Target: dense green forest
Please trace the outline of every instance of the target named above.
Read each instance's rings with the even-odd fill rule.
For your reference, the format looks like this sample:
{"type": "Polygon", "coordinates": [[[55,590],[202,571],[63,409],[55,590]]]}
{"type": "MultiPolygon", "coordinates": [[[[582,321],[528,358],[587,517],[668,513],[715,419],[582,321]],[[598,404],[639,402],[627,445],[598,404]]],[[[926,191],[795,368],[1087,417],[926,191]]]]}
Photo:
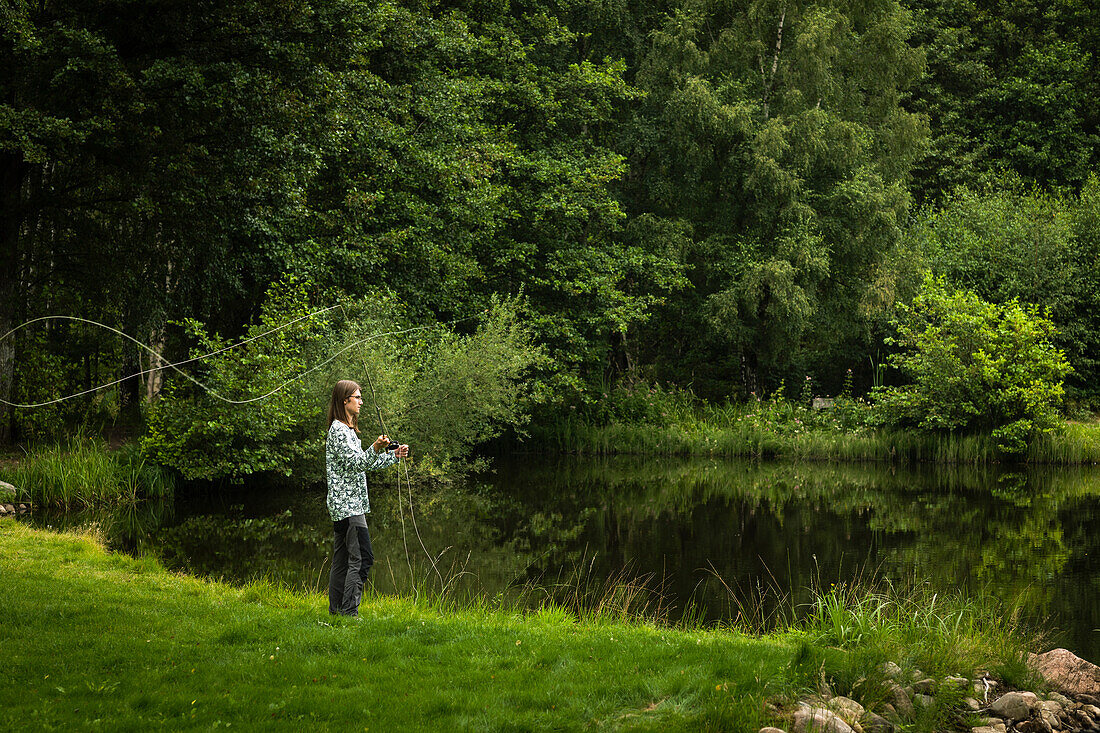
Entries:
{"type": "MultiPolygon", "coordinates": [[[[1100,17],[1085,0],[1036,3],[1002,0],[737,0],[438,2],[332,0],[12,0],[0,13],[0,334],[45,315],[75,315],[109,324],[175,362],[338,303],[342,306],[276,342],[185,368],[240,397],[311,368],[357,333],[436,325],[416,338],[373,343],[360,361],[334,361],[331,369],[371,369],[408,425],[444,436],[453,424],[504,425],[519,415],[499,405],[523,402],[537,420],[593,404],[619,384],[674,385],[710,401],[738,401],[811,378],[819,394],[865,393],[899,376],[900,352],[930,289],[964,301],[1053,344],[1066,363],[1048,354],[1044,374],[1065,382],[1068,406],[1087,410],[1100,401],[1100,63],[1100,17]],[[449,384],[488,396],[456,405],[449,384]]],[[[19,330],[0,342],[0,399],[20,404],[44,402],[121,378],[116,387],[36,410],[0,408],[0,439],[48,439],[81,422],[142,418],[170,465],[185,434],[216,444],[257,421],[233,406],[204,422],[192,383],[158,371],[149,351],[84,322],[49,320],[19,330]]],[[[288,402],[324,404],[303,385],[262,416],[276,442],[288,402]]],[[[461,439],[473,444],[500,431],[474,428],[461,439]]]]}

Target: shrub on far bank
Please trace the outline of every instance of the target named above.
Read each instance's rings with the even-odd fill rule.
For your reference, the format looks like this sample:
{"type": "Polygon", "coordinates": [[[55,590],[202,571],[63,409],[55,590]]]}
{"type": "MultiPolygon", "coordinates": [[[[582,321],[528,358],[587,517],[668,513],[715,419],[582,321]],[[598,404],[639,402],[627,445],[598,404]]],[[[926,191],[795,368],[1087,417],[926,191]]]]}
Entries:
{"type": "Polygon", "coordinates": [[[215,354],[193,366],[199,378],[190,382],[170,374],[160,398],[150,408],[141,450],[153,461],[178,471],[185,479],[242,481],[248,476],[265,473],[312,481],[322,479],[326,408],[334,384],[340,379],[352,379],[361,385],[364,401],[359,426],[366,445],[380,432],[412,446],[419,472],[456,475],[475,462],[470,453],[479,444],[498,436],[508,426],[523,426],[531,385],[528,372],[545,357],[519,318],[515,301],[495,301],[479,316],[476,331],[460,334],[444,324],[415,325],[402,303],[383,295],[343,303],[341,309],[317,313],[317,305],[306,284],[289,281],[270,290],[259,320],[246,331],[248,340],[233,346],[195,321],[187,324],[200,352],[215,354]]]}
{"type": "Polygon", "coordinates": [[[949,290],[942,279],[928,278],[912,304],[904,308],[897,322],[898,336],[887,341],[901,348],[889,361],[910,380],[905,385],[880,388],[874,394],[877,410],[884,424],[933,432],[991,433],[1001,451],[1015,455],[1023,454],[1034,437],[1053,432],[1063,423],[1059,411],[1064,394],[1063,380],[1072,370],[1063,353],[1053,345],[1055,330],[1053,323],[1037,310],[1014,301],[1002,304],[989,303],[966,290],[949,290]]]}
{"type": "Polygon", "coordinates": [[[566,408],[570,417],[577,417],[586,423],[599,426],[614,425],[646,425],[664,427],[682,423],[694,415],[698,401],[691,391],[671,385],[652,384],[638,382],[598,388],[585,395],[579,404],[574,404],[566,408]]]}

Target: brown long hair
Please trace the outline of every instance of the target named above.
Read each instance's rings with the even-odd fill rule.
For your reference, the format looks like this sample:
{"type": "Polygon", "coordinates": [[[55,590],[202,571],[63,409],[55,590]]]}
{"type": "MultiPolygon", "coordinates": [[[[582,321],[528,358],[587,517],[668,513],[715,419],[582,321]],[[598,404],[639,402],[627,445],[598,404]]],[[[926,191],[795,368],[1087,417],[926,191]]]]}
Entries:
{"type": "Polygon", "coordinates": [[[349,415],[345,406],[347,399],[356,391],[361,389],[357,383],[351,380],[340,380],[335,384],[327,412],[327,423],[330,427],[332,423],[337,420],[349,425],[358,432],[357,418],[349,415]]]}

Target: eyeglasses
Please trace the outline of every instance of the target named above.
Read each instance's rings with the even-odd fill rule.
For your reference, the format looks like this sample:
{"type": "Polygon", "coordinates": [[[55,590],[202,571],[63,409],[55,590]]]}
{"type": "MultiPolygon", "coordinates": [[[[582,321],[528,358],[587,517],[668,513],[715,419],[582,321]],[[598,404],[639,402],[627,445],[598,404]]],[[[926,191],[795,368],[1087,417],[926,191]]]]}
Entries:
{"type": "Polygon", "coordinates": [[[354,395],[348,398],[349,399],[354,399],[360,401],[358,402],[362,402],[364,401],[362,397],[354,395]]]}

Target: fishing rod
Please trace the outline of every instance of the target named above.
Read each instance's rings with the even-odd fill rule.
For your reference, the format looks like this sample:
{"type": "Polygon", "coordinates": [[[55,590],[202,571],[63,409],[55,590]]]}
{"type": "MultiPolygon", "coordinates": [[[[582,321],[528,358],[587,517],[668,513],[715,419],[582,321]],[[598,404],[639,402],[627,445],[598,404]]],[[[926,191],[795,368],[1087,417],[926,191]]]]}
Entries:
{"type": "MultiPolygon", "coordinates": [[[[409,516],[419,543],[425,555],[428,559],[440,583],[441,592],[445,587],[445,583],[434,558],[427,548],[419,531],[413,507],[413,499],[411,479],[409,475],[406,461],[403,465],[408,496],[409,516]]],[[[371,376],[369,366],[364,363],[364,370],[381,430],[381,434],[391,441],[387,450],[400,446],[388,437],[389,433],[386,428],[371,376]]],[[[410,574],[410,582],[414,574],[406,537],[406,531],[402,501],[401,476],[399,471],[396,484],[397,488],[399,517],[402,528],[402,538],[406,560],[410,574]]],[[[414,593],[419,594],[413,584],[414,593]]]]}

